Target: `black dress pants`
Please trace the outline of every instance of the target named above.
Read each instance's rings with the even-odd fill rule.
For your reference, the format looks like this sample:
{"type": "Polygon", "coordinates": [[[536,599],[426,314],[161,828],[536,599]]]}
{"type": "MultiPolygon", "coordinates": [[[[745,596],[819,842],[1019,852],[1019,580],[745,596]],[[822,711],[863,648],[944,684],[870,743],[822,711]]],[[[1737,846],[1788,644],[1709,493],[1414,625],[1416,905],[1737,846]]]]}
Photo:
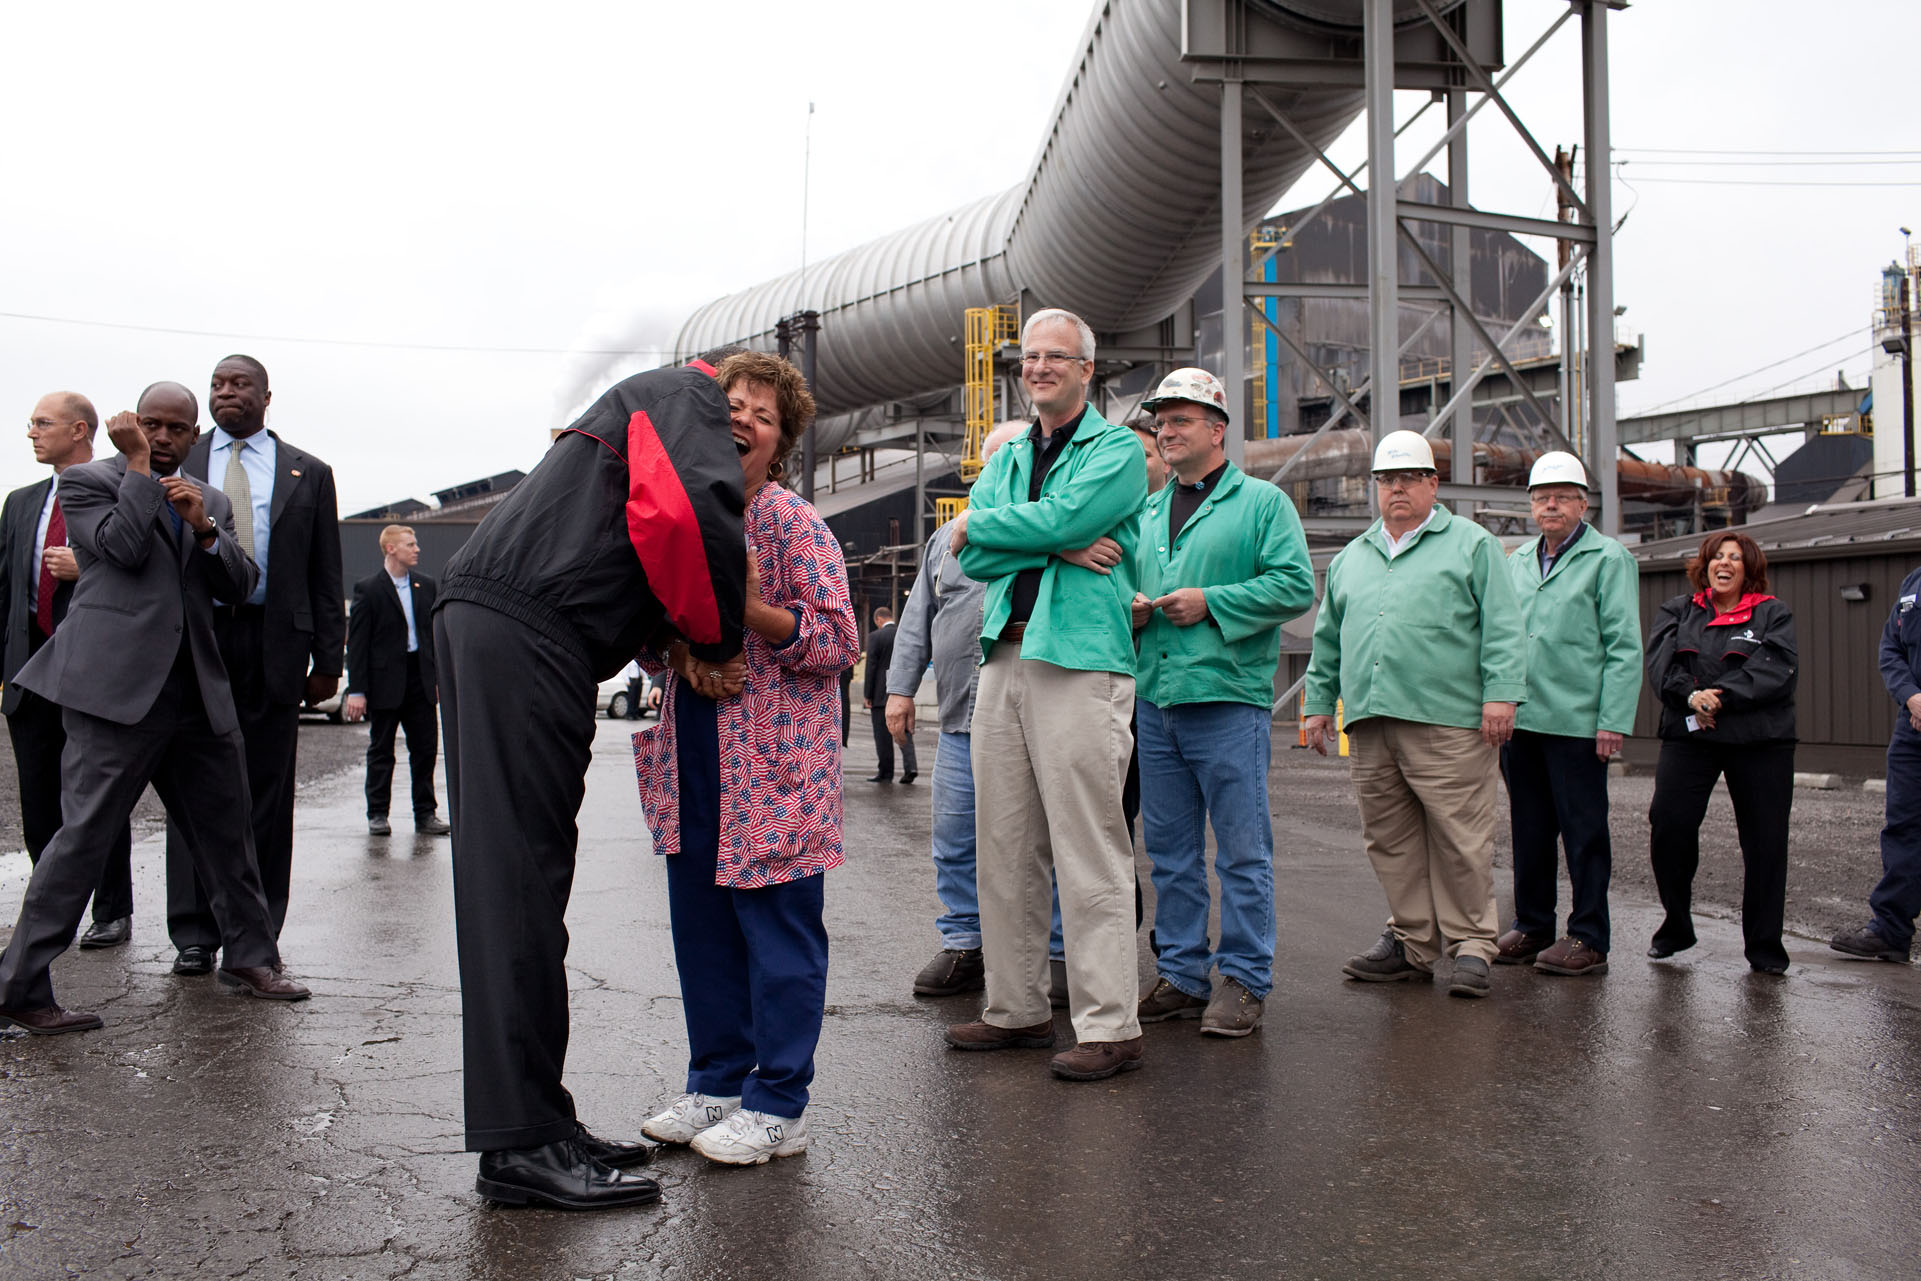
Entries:
{"type": "MultiPolygon", "coordinates": [[[[267,695],[262,640],[262,607],[216,608],[216,629],[232,689],[242,736],[252,800],[251,829],[260,878],[277,938],[288,909],[293,847],[293,820],[299,704],[274,703],[267,695]]],[[[178,824],[169,819],[167,847],[168,914],[169,934],[176,948],[218,946],[219,930],[203,883],[197,878],[195,858],[178,824]]]]}
{"type": "Polygon", "coordinates": [[[1793,797],[1794,743],[1724,744],[1694,740],[1663,740],[1650,810],[1652,868],[1666,916],[1652,942],[1678,951],[1697,941],[1691,918],[1691,891],[1699,860],[1699,831],[1716,779],[1726,775],[1745,867],[1742,918],[1746,957],[1753,966],[1786,966],[1788,959],[1783,941],[1789,821],[1793,797]]]}
{"type": "Polygon", "coordinates": [[[224,948],[223,964],[232,967],[272,966],[279,957],[246,826],[249,798],[240,734],[211,732],[193,666],[184,649],[150,711],[131,727],[69,710],[63,714],[67,740],[62,758],[64,823],[36,863],[12,938],[0,963],[0,1006],[33,1010],[54,1004],[50,963],[69,946],[115,840],[149,781],[181,828],[211,894],[209,905],[216,923],[215,945],[224,948]]]}
{"type": "Polygon", "coordinates": [[[1502,764],[1510,796],[1514,867],[1515,929],[1540,938],[1557,934],[1556,905],[1560,848],[1564,846],[1571,885],[1571,905],[1566,934],[1605,954],[1611,945],[1607,895],[1611,874],[1611,844],[1608,825],[1607,763],[1596,755],[1594,738],[1547,734],[1517,729],[1502,751],[1502,764]]]}
{"type": "MultiPolygon", "coordinates": [[[[60,707],[29,691],[21,689],[15,710],[8,718],[9,734],[17,766],[23,834],[30,859],[36,865],[46,847],[61,826],[61,762],[66,740],[60,707]]],[[[103,924],[133,915],[130,855],[130,825],[123,825],[111,843],[100,879],[92,892],[92,919],[103,924]]]]}
{"type": "Polygon", "coordinates": [[[434,621],[442,719],[445,727],[458,957],[461,980],[466,1148],[473,1152],[536,1146],[572,1136],[576,1125],[573,1101],[562,1082],[569,1032],[565,914],[575,867],[577,826],[595,729],[596,684],[585,662],[532,628],[483,605],[457,600],[439,605],[434,621]]]}
{"type": "MultiPolygon", "coordinates": [[[[894,740],[886,724],[883,694],[882,702],[874,705],[870,710],[878,761],[877,776],[886,779],[894,777],[894,740]]],[[[915,745],[911,735],[900,744],[904,773],[912,774],[917,772],[915,745]]]]}
{"type": "Polygon", "coordinates": [[[433,780],[438,749],[438,714],[432,691],[428,691],[422,682],[418,652],[407,655],[405,693],[400,706],[370,710],[365,789],[368,818],[386,818],[389,812],[397,729],[404,731],[410,766],[413,813],[417,822],[435,817],[438,809],[433,780]]]}

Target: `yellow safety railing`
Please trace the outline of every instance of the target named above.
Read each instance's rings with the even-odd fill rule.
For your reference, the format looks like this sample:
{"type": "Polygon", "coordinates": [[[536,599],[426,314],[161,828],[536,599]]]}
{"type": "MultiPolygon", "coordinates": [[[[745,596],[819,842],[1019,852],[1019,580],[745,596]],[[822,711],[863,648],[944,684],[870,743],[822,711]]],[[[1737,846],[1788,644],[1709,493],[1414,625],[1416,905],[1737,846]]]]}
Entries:
{"type": "Polygon", "coordinates": [[[994,425],[994,354],[1002,343],[1016,341],[1019,330],[1018,308],[1004,305],[966,309],[964,313],[964,408],[965,436],[959,470],[962,481],[971,483],[980,473],[982,444],[994,425]]]}
{"type": "Polygon", "coordinates": [[[968,507],[968,498],[963,497],[938,497],[935,501],[936,524],[944,524],[960,515],[968,507]]]}

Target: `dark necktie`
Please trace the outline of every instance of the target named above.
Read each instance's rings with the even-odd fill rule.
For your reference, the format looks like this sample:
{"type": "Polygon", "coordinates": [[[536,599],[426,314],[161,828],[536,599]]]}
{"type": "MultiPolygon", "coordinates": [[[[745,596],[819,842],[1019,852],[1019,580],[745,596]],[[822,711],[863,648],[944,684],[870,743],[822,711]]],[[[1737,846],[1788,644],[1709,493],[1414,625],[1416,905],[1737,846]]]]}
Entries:
{"type": "MultiPolygon", "coordinates": [[[[53,616],[54,598],[58,583],[43,556],[38,579],[35,618],[36,624],[42,634],[51,637],[56,623],[53,616]]],[[[66,530],[63,513],[57,497],[52,506],[44,543],[45,548],[64,547],[66,543],[66,530]]]]}

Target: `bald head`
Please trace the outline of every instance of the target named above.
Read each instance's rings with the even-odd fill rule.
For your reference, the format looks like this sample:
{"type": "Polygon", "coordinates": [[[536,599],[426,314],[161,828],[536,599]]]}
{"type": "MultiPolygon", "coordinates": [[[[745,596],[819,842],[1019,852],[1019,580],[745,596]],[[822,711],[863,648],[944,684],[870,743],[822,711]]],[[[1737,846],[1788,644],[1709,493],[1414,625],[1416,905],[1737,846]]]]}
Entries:
{"type": "Polygon", "coordinates": [[[97,414],[89,399],[70,390],[46,394],[36,403],[30,419],[29,438],[37,461],[63,471],[66,467],[92,460],[91,443],[98,425],[97,414]]]}
{"type": "Polygon", "coordinates": [[[183,412],[188,422],[197,424],[199,408],[197,398],[192,391],[182,384],[171,381],[161,381],[149,385],[141,394],[136,403],[136,412],[144,414],[152,397],[167,397],[167,408],[183,412]]]}

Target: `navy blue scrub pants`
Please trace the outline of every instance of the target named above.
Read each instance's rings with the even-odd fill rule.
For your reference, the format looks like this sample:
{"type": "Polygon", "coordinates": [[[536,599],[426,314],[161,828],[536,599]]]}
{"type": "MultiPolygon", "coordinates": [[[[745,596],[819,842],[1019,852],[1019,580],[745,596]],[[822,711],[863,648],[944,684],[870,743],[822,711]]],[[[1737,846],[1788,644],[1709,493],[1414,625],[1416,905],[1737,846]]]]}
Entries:
{"type": "Polygon", "coordinates": [[[1608,824],[1607,764],[1596,755],[1594,738],[1546,734],[1517,729],[1502,751],[1502,765],[1510,796],[1514,867],[1515,929],[1536,937],[1555,937],[1559,845],[1565,848],[1571,886],[1571,905],[1566,934],[1605,954],[1611,945],[1607,895],[1611,874],[1611,845],[1608,824]]]}
{"type": "Polygon", "coordinates": [[[690,1048],[686,1091],[720,1097],[740,1096],[744,1108],[789,1118],[801,1116],[807,1106],[824,1011],[829,944],[823,920],[824,876],[820,874],[748,890],[715,885],[721,804],[716,704],[682,686],[674,692],[682,831],[682,851],[666,857],[672,936],[690,1048]]]}
{"type": "Polygon", "coordinates": [[[1896,713],[1901,719],[1894,732],[1887,754],[1885,821],[1880,840],[1884,874],[1870,897],[1874,930],[1893,948],[1911,948],[1916,917],[1921,914],[1921,737],[1907,725],[1905,708],[1896,713]]]}

